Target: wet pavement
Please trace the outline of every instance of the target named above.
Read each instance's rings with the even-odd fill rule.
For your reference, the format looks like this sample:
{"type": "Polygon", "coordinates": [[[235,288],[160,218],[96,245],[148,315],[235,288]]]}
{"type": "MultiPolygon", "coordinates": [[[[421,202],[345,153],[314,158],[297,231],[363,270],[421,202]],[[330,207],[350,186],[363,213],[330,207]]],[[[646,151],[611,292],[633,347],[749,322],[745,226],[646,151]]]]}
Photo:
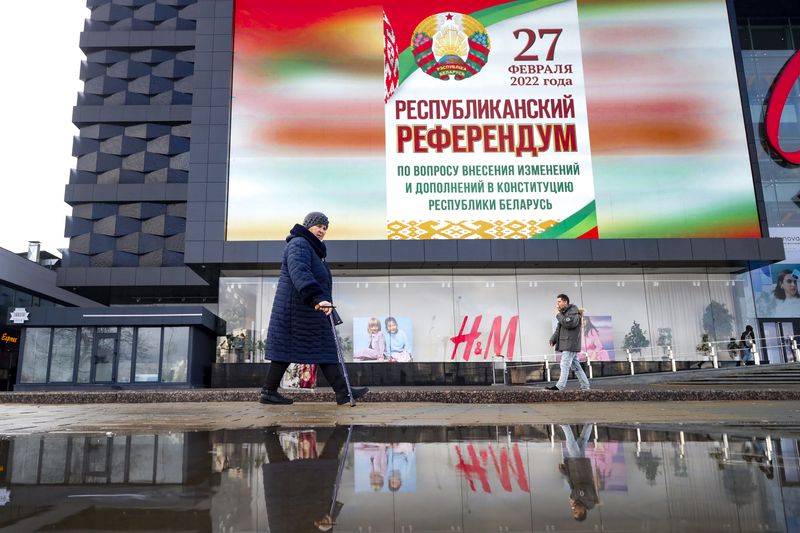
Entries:
{"type": "Polygon", "coordinates": [[[649,377],[636,380],[594,380],[592,393],[543,391],[540,386],[376,388],[356,407],[334,405],[330,391],[293,391],[294,405],[269,407],[256,402],[258,389],[28,393],[0,395],[0,532],[53,531],[189,531],[286,533],[316,531],[365,533],[583,531],[705,532],[800,531],[800,385],[793,383],[766,386],[739,382],[725,385],[660,383],[649,377]]]}
{"type": "Polygon", "coordinates": [[[800,401],[764,401],[570,402],[519,404],[455,404],[418,402],[412,403],[360,403],[354,407],[338,406],[331,402],[297,403],[285,406],[267,406],[252,402],[209,402],[189,403],[33,405],[19,404],[2,405],[3,415],[0,419],[0,435],[23,435],[32,433],[105,432],[170,431],[211,431],[227,429],[247,429],[291,425],[324,426],[358,424],[380,426],[434,425],[439,426],[512,425],[595,422],[605,424],[670,424],[677,427],[754,426],[769,428],[791,428],[800,424],[800,401]]]}
{"type": "MultiPolygon", "coordinates": [[[[363,533],[585,531],[800,531],[800,431],[717,425],[691,431],[656,429],[624,423],[564,423],[575,418],[568,408],[587,404],[560,404],[550,423],[480,423],[480,415],[472,425],[344,425],[324,427],[299,421],[287,426],[191,432],[148,430],[111,434],[27,434],[0,440],[0,531],[197,531],[281,533],[323,531],[363,533]]],[[[701,405],[709,420],[726,410],[705,402],[701,405]]],[[[748,405],[738,405],[746,419],[754,413],[748,405]]],[[[784,414],[788,406],[762,405],[784,414]]],[[[342,410],[350,415],[368,406],[342,410]]],[[[607,417],[601,404],[599,418],[607,417]]]]}

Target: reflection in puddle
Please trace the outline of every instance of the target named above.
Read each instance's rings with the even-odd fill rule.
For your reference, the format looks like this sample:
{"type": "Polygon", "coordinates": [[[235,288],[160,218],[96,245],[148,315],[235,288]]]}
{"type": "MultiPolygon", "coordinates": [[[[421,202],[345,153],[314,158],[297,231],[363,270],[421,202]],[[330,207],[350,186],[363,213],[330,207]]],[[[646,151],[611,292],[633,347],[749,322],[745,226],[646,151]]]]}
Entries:
{"type": "Polygon", "coordinates": [[[271,428],[256,430],[109,436],[85,435],[30,436],[0,441],[0,528],[16,531],[82,531],[100,529],[127,531],[257,531],[279,533],[299,531],[398,532],[633,531],[800,531],[800,457],[796,436],[769,436],[764,433],[685,433],[587,425],[576,426],[450,427],[387,428],[383,427],[271,428]]]}

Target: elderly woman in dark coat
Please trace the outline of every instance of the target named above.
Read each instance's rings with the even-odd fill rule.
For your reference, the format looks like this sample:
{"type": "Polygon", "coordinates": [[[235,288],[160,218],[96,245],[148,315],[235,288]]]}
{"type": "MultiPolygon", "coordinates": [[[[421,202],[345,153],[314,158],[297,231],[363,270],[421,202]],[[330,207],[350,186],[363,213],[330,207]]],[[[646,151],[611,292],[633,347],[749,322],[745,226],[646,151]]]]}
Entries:
{"type": "MultiPolygon", "coordinates": [[[[325,263],[326,247],[323,242],[330,221],[322,212],[311,212],[305,218],[302,225],[296,224],[291,230],[283,256],[281,270],[271,315],[268,333],[267,358],[272,362],[259,401],[266,404],[291,404],[292,400],[283,396],[277,392],[282,377],[290,363],[309,363],[318,365],[335,392],[337,403],[341,405],[350,401],[345,382],[337,363],[337,349],[328,316],[332,311],[332,278],[329,266],[325,263]]],[[[367,387],[351,389],[356,400],[368,392],[367,387]]]]}

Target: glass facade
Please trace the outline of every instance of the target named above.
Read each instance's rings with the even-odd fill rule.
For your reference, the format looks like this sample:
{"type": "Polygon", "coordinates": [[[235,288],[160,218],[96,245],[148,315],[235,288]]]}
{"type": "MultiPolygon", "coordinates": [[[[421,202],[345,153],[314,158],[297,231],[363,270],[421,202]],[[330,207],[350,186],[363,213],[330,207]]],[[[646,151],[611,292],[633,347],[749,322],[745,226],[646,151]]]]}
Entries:
{"type": "Polygon", "coordinates": [[[156,382],[180,384],[187,383],[190,348],[190,327],[114,327],[50,328],[26,327],[22,355],[21,384],[70,384],[149,383],[156,382]]]}
{"type": "Polygon", "coordinates": [[[0,283],[0,307],[29,307],[32,305],[43,307],[50,307],[60,305],[51,300],[34,295],[27,291],[15,289],[7,285],[0,283]]]}
{"type": "MultiPolygon", "coordinates": [[[[596,361],[626,361],[629,353],[632,360],[659,361],[666,358],[670,349],[676,359],[695,360],[710,356],[703,342],[710,341],[719,352],[754,319],[755,314],[746,274],[709,272],[636,269],[603,269],[545,270],[501,269],[470,272],[456,271],[424,271],[416,275],[387,273],[339,272],[334,275],[334,300],[344,322],[338,329],[347,361],[457,362],[486,361],[501,357],[511,362],[554,360],[548,341],[555,325],[554,310],[556,295],[564,293],[589,316],[584,345],[596,361]],[[392,317],[402,335],[407,357],[392,357],[388,346],[385,358],[360,356],[369,345],[369,325],[377,326],[387,340],[396,336],[390,324],[392,317]]],[[[267,333],[277,277],[221,278],[220,315],[228,317],[227,338],[220,338],[217,362],[265,361],[261,347],[268,343],[267,333]],[[245,343],[233,342],[241,331],[245,334],[245,343]],[[237,355],[239,343],[244,353],[237,355]]]]}
{"type": "MultiPolygon", "coordinates": [[[[741,58],[754,143],[752,148],[755,154],[769,236],[783,238],[787,258],[784,262],[756,269],[751,272],[756,315],[762,319],[800,319],[800,295],[795,287],[782,287],[783,281],[800,276],[800,168],[786,161],[775,151],[766,138],[765,119],[775,81],[789,60],[797,53],[800,42],[800,7],[794,7],[794,17],[753,16],[748,10],[752,6],[743,6],[739,10],[738,29],[741,46],[741,58]]],[[[795,80],[781,113],[778,136],[781,149],[790,152],[800,150],[800,85],[795,80]]],[[[765,337],[781,334],[768,325],[771,333],[764,332],[765,337]]]]}

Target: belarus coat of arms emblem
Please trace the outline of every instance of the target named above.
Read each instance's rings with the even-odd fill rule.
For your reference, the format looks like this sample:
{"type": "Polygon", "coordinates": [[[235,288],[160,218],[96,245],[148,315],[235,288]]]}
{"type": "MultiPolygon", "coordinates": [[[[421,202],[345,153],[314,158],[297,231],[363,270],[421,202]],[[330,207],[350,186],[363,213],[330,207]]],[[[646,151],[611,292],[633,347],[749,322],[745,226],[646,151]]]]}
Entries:
{"type": "Polygon", "coordinates": [[[420,69],[433,77],[443,80],[453,79],[460,80],[476,75],[487,64],[490,47],[489,36],[485,29],[476,19],[464,14],[448,12],[429,16],[420,23],[413,32],[411,46],[415,60],[420,69]]]}

